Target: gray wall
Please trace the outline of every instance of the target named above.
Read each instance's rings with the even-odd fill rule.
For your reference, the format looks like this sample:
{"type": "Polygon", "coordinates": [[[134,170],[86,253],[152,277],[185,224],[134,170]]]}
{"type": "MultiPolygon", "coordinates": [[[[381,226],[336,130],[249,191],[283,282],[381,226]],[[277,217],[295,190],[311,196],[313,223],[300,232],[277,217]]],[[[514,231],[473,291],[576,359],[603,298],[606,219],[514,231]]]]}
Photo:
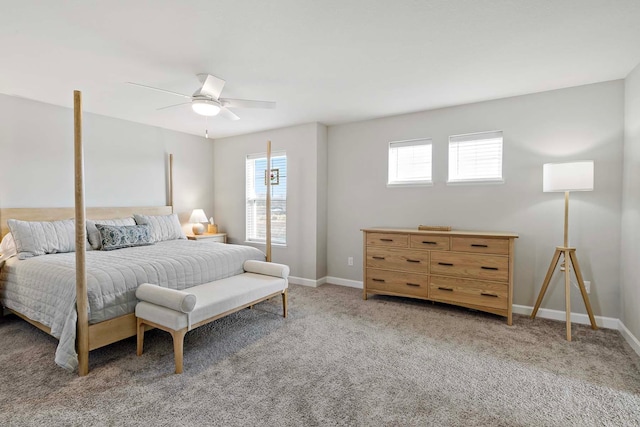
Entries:
{"type": "MultiPolygon", "coordinates": [[[[85,198],[87,206],[140,206],[163,205],[167,203],[168,153],[174,153],[174,207],[184,224],[193,208],[202,208],[208,213],[213,211],[213,174],[211,160],[213,156],[213,142],[200,137],[93,114],[85,113],[83,117],[83,138],[85,154],[85,198]]],[[[73,113],[71,109],[4,95],[0,96],[0,207],[72,207],[74,202],[73,113]]]]}
{"type": "MultiPolygon", "coordinates": [[[[166,203],[166,154],[174,153],[174,206],[184,224],[193,208],[200,207],[226,231],[233,243],[244,243],[244,161],[246,154],[264,152],[267,138],[273,141],[274,150],[285,149],[289,157],[288,246],[274,248],[274,261],[290,264],[293,276],[313,281],[327,276],[362,281],[362,245],[360,228],[374,226],[414,227],[422,223],[451,225],[459,229],[513,231],[521,234],[516,243],[515,304],[533,305],[555,246],[562,243],[562,194],[541,192],[543,162],[595,159],[596,175],[595,192],[571,193],[570,240],[576,246],[586,280],[592,280],[591,300],[596,314],[621,318],[636,336],[640,335],[639,292],[636,267],[639,252],[640,118],[640,72],[638,68],[625,81],[611,82],[349,124],[326,127],[316,123],[212,141],[203,138],[92,114],[84,115],[86,198],[88,206],[160,205],[166,203]],[[496,129],[504,130],[504,184],[453,186],[445,185],[448,135],[496,129]],[[387,142],[428,136],[434,139],[434,186],[418,188],[386,188],[387,142]],[[355,258],[354,267],[346,266],[349,255],[355,258]]],[[[0,94],[0,207],[52,207],[73,205],[73,127],[72,110],[0,94]]],[[[542,307],[563,310],[563,289],[556,277],[542,307]]],[[[578,294],[572,287],[573,312],[585,312],[578,294]]]]}
{"type": "MultiPolygon", "coordinates": [[[[245,161],[248,154],[266,153],[266,142],[271,139],[273,151],[285,150],[287,154],[288,183],[287,194],[287,246],[272,245],[272,261],[290,265],[292,277],[302,279],[302,283],[314,285],[319,273],[326,270],[325,253],[319,254],[325,244],[321,241],[327,236],[321,234],[326,226],[322,224],[325,205],[319,205],[325,197],[326,187],[322,181],[326,175],[326,140],[323,136],[325,126],[315,123],[214,140],[214,163],[215,179],[214,192],[216,196],[214,214],[216,221],[221,229],[227,232],[230,243],[245,243],[245,161]]],[[[266,245],[250,243],[264,251],[266,245]]]]}
{"type": "Polygon", "coordinates": [[[640,64],[629,75],[625,82],[625,119],[624,172],[622,211],[622,223],[621,264],[622,284],[621,288],[622,302],[622,312],[621,319],[625,325],[636,337],[640,337],[640,281],[639,277],[640,269],[638,262],[640,258],[640,64]]]}
{"type": "MultiPolygon", "coordinates": [[[[585,279],[592,281],[591,302],[596,315],[619,317],[620,295],[620,240],[624,98],[624,82],[620,80],[597,84],[329,127],[328,192],[328,276],[362,281],[362,239],[360,228],[382,226],[415,228],[418,224],[451,225],[456,229],[510,231],[520,235],[516,242],[514,304],[533,306],[556,246],[562,245],[564,205],[562,193],[542,193],[542,163],[590,159],[595,160],[595,192],[571,193],[570,212],[570,243],[578,248],[577,253],[585,279]],[[446,185],[448,136],[489,130],[502,130],[504,134],[504,184],[476,185],[446,185]],[[433,137],[434,185],[430,187],[404,188],[386,188],[388,141],[422,138],[433,137]],[[355,258],[354,267],[346,266],[349,255],[355,258]]],[[[563,310],[564,292],[559,277],[555,277],[543,303],[544,308],[563,310]]],[[[577,288],[572,287],[572,311],[586,313],[577,288]]]]}

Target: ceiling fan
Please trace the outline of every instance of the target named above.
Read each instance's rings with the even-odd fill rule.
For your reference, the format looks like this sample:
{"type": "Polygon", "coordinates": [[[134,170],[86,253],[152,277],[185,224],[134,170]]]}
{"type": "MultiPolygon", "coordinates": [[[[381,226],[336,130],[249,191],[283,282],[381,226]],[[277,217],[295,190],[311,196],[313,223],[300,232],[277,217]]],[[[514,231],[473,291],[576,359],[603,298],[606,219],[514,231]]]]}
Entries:
{"type": "Polygon", "coordinates": [[[191,95],[188,95],[132,82],[126,82],[129,84],[179,96],[188,99],[190,101],[159,108],[157,109],[160,110],[186,104],[191,104],[193,111],[204,116],[214,116],[219,115],[231,120],[240,120],[236,114],[229,110],[229,108],[258,108],[275,109],[276,102],[222,98],[220,96],[226,81],[209,74],[198,74],[197,77],[203,85],[191,95]]]}

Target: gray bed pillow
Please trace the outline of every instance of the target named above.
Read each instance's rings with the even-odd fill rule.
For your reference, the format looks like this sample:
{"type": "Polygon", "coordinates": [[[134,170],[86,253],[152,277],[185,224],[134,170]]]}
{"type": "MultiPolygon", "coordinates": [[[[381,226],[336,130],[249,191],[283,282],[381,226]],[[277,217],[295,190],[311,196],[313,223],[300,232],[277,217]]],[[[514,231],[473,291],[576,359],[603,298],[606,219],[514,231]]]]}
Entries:
{"type": "Polygon", "coordinates": [[[86,220],[87,235],[88,237],[89,243],[92,249],[97,250],[101,250],[101,238],[100,233],[96,227],[96,224],[100,224],[116,226],[137,225],[133,217],[128,218],[111,219],[99,220],[86,220]]]}
{"type": "Polygon", "coordinates": [[[134,214],[135,222],[140,225],[149,225],[152,240],[155,242],[180,239],[186,239],[186,236],[183,231],[177,215],[177,214],[162,215],[142,215],[134,214]]]}
{"type": "Polygon", "coordinates": [[[22,260],[36,256],[47,254],[73,252],[75,251],[75,226],[74,220],[46,221],[41,222],[33,221],[25,221],[10,219],[6,221],[15,241],[16,249],[18,253],[18,258],[22,260]]]}
{"type": "Polygon", "coordinates": [[[147,225],[130,225],[118,226],[112,225],[96,224],[96,227],[101,237],[101,250],[107,251],[112,250],[130,247],[150,245],[154,243],[151,238],[150,233],[150,227],[147,225]]]}

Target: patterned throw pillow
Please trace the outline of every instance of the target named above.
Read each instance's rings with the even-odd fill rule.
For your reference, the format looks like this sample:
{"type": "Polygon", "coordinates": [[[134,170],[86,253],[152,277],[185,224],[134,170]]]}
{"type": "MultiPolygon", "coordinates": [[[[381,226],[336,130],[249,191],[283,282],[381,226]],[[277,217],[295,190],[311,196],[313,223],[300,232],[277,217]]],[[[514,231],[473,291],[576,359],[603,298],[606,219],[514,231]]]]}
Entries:
{"type": "Polygon", "coordinates": [[[150,245],[154,243],[151,238],[149,226],[145,225],[138,225],[116,226],[111,225],[95,224],[101,236],[101,250],[108,251],[123,248],[138,246],[150,245]]]}
{"type": "Polygon", "coordinates": [[[186,239],[186,236],[183,231],[178,218],[177,214],[161,215],[142,215],[134,214],[134,218],[137,224],[145,225],[149,225],[153,242],[158,242],[179,239],[186,239]]]}
{"type": "Polygon", "coordinates": [[[101,237],[99,232],[96,227],[96,224],[99,224],[115,226],[136,225],[136,223],[133,217],[125,218],[102,220],[91,220],[87,219],[86,222],[87,234],[91,249],[100,250],[101,248],[101,237]]]}

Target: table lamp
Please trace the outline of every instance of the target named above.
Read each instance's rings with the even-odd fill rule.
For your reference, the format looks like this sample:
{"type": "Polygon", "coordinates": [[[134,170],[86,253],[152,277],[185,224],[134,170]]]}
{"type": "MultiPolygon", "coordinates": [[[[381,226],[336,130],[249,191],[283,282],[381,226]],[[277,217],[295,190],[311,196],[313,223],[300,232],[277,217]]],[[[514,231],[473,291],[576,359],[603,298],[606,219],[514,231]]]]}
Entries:
{"type": "Polygon", "coordinates": [[[566,327],[567,340],[571,342],[571,328],[570,287],[570,265],[573,267],[580,291],[588,313],[592,329],[597,329],[597,327],[576,255],[576,248],[569,247],[568,228],[569,195],[570,191],[594,191],[594,161],[580,161],[567,163],[543,164],[543,192],[565,192],[564,241],[564,246],[557,246],[532,313],[530,318],[534,319],[562,254],[565,278],[565,293],[566,327]]]}
{"type": "Polygon", "coordinates": [[[205,226],[201,223],[208,222],[208,220],[203,210],[204,209],[194,209],[188,221],[193,224],[192,230],[195,235],[199,235],[204,234],[205,226]]]}

